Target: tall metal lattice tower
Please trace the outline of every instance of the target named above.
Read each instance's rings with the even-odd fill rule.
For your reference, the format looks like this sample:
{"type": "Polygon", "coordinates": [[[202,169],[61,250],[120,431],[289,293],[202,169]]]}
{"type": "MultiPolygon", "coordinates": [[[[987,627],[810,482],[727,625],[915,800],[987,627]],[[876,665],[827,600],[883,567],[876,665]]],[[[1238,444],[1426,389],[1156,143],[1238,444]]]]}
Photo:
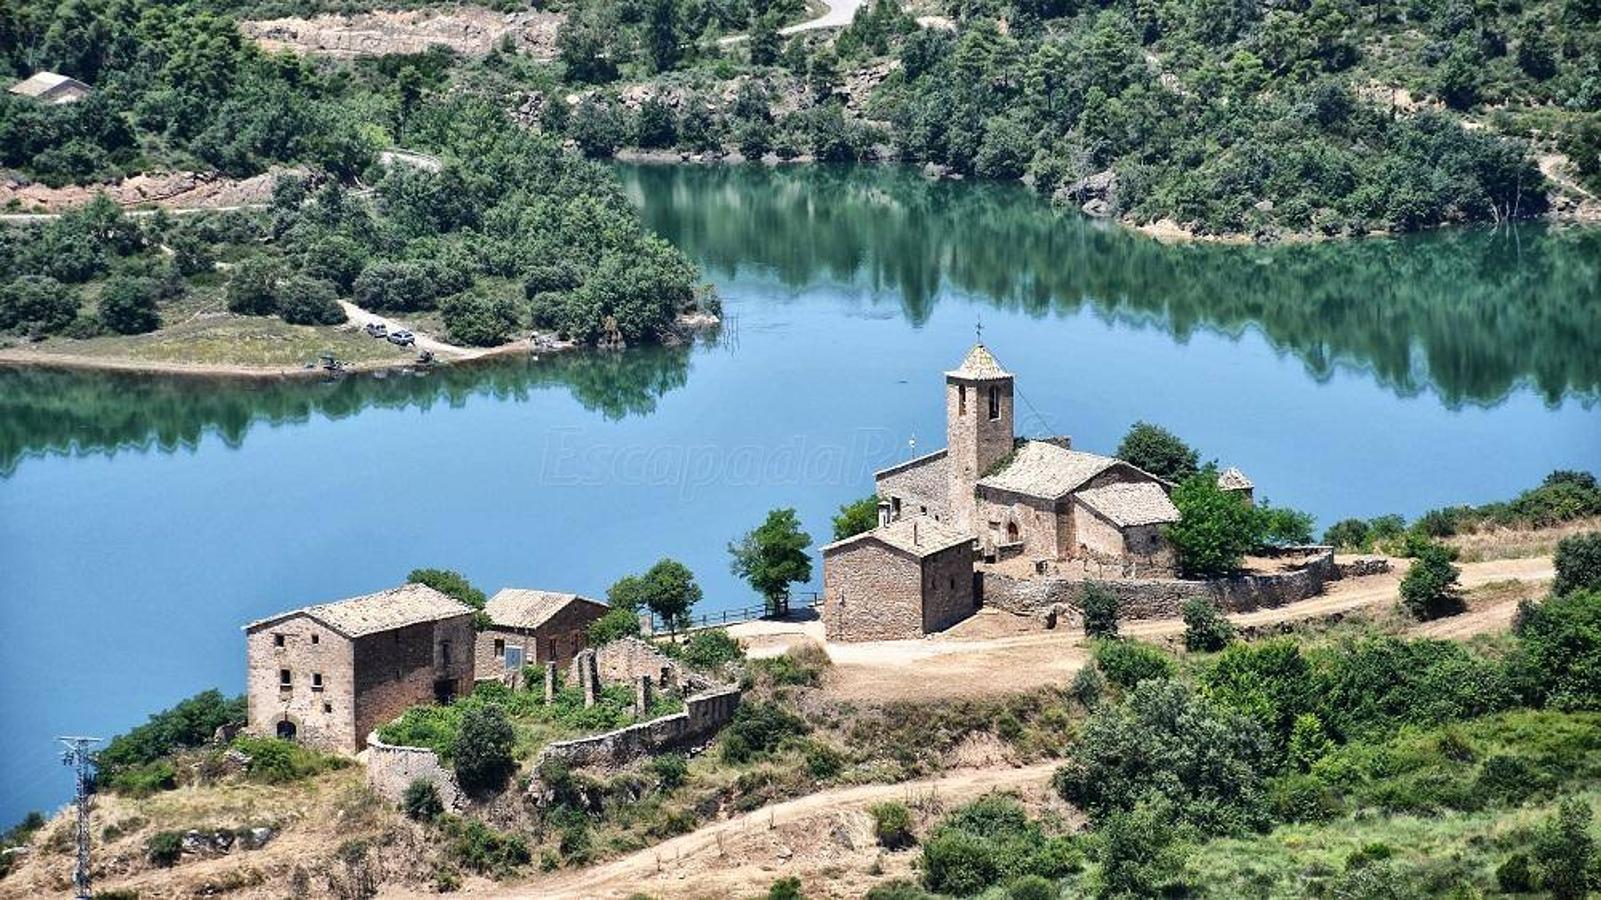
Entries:
{"type": "Polygon", "coordinates": [[[63,753],[63,763],[75,769],[76,781],[75,803],[77,812],[76,833],[77,862],[74,877],[74,896],[80,900],[88,900],[92,895],[90,884],[90,808],[91,768],[93,764],[89,750],[92,745],[99,742],[100,738],[71,736],[58,737],[66,749],[63,753]]]}

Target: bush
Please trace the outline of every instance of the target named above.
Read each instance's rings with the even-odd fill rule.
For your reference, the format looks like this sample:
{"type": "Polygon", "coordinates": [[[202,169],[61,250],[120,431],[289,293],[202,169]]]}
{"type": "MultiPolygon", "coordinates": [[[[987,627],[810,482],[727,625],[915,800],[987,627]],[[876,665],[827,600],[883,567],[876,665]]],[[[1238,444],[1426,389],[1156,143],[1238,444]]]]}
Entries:
{"type": "Polygon", "coordinates": [[[1283,753],[1299,717],[1310,708],[1313,686],[1310,669],[1294,639],[1283,638],[1254,644],[1238,644],[1228,647],[1201,676],[1201,683],[1208,697],[1255,720],[1265,731],[1278,758],[1283,753]]]}
{"type": "Polygon", "coordinates": [[[1534,881],[1528,856],[1520,851],[1509,856],[1495,871],[1497,884],[1502,893],[1515,894],[1528,893],[1534,891],[1534,881]]]}
{"type": "Polygon", "coordinates": [[[490,347],[505,343],[522,325],[522,316],[516,305],[508,298],[469,291],[445,300],[440,306],[441,316],[453,342],[470,346],[490,347]]]}
{"type": "Polygon", "coordinates": [[[181,857],[182,849],[182,833],[177,831],[161,831],[151,836],[146,842],[146,854],[149,861],[154,865],[165,868],[173,866],[181,857]]]}
{"type": "Polygon", "coordinates": [[[1181,482],[1199,473],[1199,453],[1171,432],[1159,426],[1143,422],[1136,422],[1121,441],[1114,455],[1151,474],[1175,483],[1181,482]]]}
{"type": "Polygon", "coordinates": [[[1596,840],[1590,832],[1592,813],[1587,803],[1578,797],[1562,801],[1556,815],[1538,829],[1531,855],[1536,884],[1557,900],[1577,900],[1588,896],[1597,879],[1596,872],[1597,855],[1596,840]]]}
{"type": "Polygon", "coordinates": [[[1224,649],[1234,636],[1234,626],[1222,613],[1214,603],[1202,598],[1192,598],[1183,605],[1183,617],[1186,627],[1184,639],[1186,650],[1193,652],[1215,652],[1224,649]]]}
{"type": "Polygon", "coordinates": [[[242,736],[235,739],[233,746],[251,758],[246,771],[251,780],[272,784],[282,784],[313,776],[329,770],[342,768],[350,763],[345,758],[326,754],[306,746],[275,738],[242,736]]]}
{"type": "Polygon", "coordinates": [[[767,900],[805,900],[800,879],[793,876],[777,879],[771,886],[767,894],[767,900]]]}
{"type": "Polygon", "coordinates": [[[427,268],[417,263],[385,263],[372,264],[362,271],[353,283],[354,302],[363,309],[374,310],[414,311],[433,308],[437,299],[437,288],[427,268]]]}
{"type": "Polygon", "coordinates": [[[266,316],[275,314],[278,309],[278,283],[282,276],[282,270],[276,260],[266,257],[253,257],[244,260],[235,265],[230,272],[225,291],[226,304],[230,311],[242,315],[266,316]]]}
{"type": "Polygon", "coordinates": [[[1516,630],[1518,644],[1511,663],[1512,678],[1528,702],[1572,710],[1601,710],[1601,591],[1579,591],[1554,597],[1527,608],[1516,630]]]}
{"type": "Polygon", "coordinates": [[[665,753],[651,758],[650,767],[657,777],[662,790],[669,791],[683,784],[687,776],[688,768],[687,762],[683,754],[673,753],[665,753]]]}
{"type": "Polygon", "coordinates": [[[1236,493],[1222,490],[1217,484],[1217,473],[1209,468],[1181,483],[1172,493],[1172,500],[1181,515],[1180,520],[1167,526],[1164,533],[1177,552],[1181,568],[1191,576],[1212,576],[1225,574],[1239,567],[1245,554],[1263,544],[1263,519],[1258,510],[1236,493]]]}
{"type": "Polygon", "coordinates": [[[1095,584],[1087,584],[1084,589],[1080,600],[1083,617],[1083,626],[1085,635],[1093,639],[1109,639],[1118,637],[1119,599],[1103,586],[1095,584]]]}
{"type": "Polygon", "coordinates": [[[117,793],[136,798],[146,797],[159,792],[177,788],[177,772],[171,763],[165,760],[107,771],[100,777],[107,787],[117,793]]]}
{"type": "Polygon", "coordinates": [[[1324,542],[1337,549],[1363,551],[1370,549],[1373,537],[1368,523],[1361,519],[1352,518],[1339,521],[1327,529],[1324,536],[1324,542]]]}
{"type": "Polygon", "coordinates": [[[418,821],[432,821],[445,811],[437,787],[429,780],[418,778],[409,783],[402,796],[401,808],[408,818],[418,821]]]}
{"type": "Polygon", "coordinates": [[[1132,689],[1144,680],[1173,678],[1177,668],[1171,657],[1152,645],[1132,640],[1104,640],[1096,643],[1094,650],[1095,662],[1109,681],[1126,690],[1132,689]]]}
{"type": "Polygon", "coordinates": [[[302,275],[292,275],[279,282],[277,290],[279,315],[286,323],[306,325],[335,325],[344,323],[348,318],[342,306],[338,303],[334,286],[329,282],[302,275]]]}
{"type": "Polygon", "coordinates": [[[1163,801],[1143,802],[1128,811],[1109,814],[1098,830],[1100,867],[1096,894],[1102,897],[1142,897],[1175,896],[1183,893],[1182,875],[1189,848],[1175,827],[1173,810],[1163,801]]]}
{"type": "Polygon", "coordinates": [[[30,275],[18,278],[0,288],[0,331],[15,331],[23,333],[53,333],[67,327],[76,317],[79,301],[75,291],[51,277],[30,275]]]}
{"type": "Polygon", "coordinates": [[[808,773],[815,779],[824,780],[836,777],[844,767],[844,756],[836,749],[825,743],[814,741],[808,743],[804,755],[808,773]]]}
{"type": "Polygon", "coordinates": [[[502,877],[514,873],[517,868],[528,863],[532,857],[523,837],[500,832],[475,819],[461,819],[448,816],[444,828],[451,839],[450,852],[462,866],[493,877],[502,877]]]}
{"type": "Polygon", "coordinates": [[[1554,558],[1556,574],[1551,591],[1558,596],[1581,590],[1601,591],[1601,532],[1591,532],[1563,538],[1557,545],[1554,558]]]}
{"type": "Polygon", "coordinates": [[[160,290],[154,279],[142,277],[120,277],[108,280],[102,288],[98,304],[98,318],[104,326],[120,334],[139,334],[156,330],[161,325],[157,307],[160,290]]]}
{"type": "Polygon", "coordinates": [[[1400,583],[1401,604],[1414,618],[1424,621],[1457,614],[1465,608],[1458,586],[1460,572],[1452,562],[1450,552],[1441,545],[1431,544],[1422,551],[1400,583]]]}
{"type": "Polygon", "coordinates": [[[1057,900],[1059,893],[1057,886],[1054,882],[1038,875],[1026,875],[1010,882],[1006,887],[1008,900],[1057,900]]]}
{"type": "Polygon", "coordinates": [[[1263,774],[1272,768],[1269,738],[1255,720],[1198,696],[1187,686],[1171,680],[1147,680],[1136,687],[1121,705],[1099,709],[1088,718],[1079,741],[1069,747],[1066,763],[1057,770],[1052,782],[1063,798],[1083,808],[1098,823],[1117,813],[1132,812],[1139,802],[1157,794],[1170,802],[1174,819],[1194,825],[1207,834],[1244,833],[1269,823],[1263,774]]]}
{"type": "Polygon", "coordinates": [[[96,761],[102,772],[153,762],[177,750],[196,747],[211,739],[220,726],[245,722],[246,716],[245,699],[241,696],[227,700],[217,689],[200,692],[167,710],[151,715],[146,723],[111,739],[105,748],[97,754],[96,761]]]}
{"type": "Polygon", "coordinates": [[[1329,821],[1339,815],[1341,808],[1328,783],[1315,775],[1295,774],[1276,779],[1270,787],[1269,796],[1274,820],[1296,823],[1329,821]]]}
{"type": "Polygon", "coordinates": [[[1087,710],[1092,710],[1098,706],[1105,691],[1105,679],[1098,668],[1086,665],[1080,668],[1074,679],[1071,689],[1074,698],[1087,710]]]}
{"type": "Polygon", "coordinates": [[[480,704],[469,707],[462,715],[459,737],[456,742],[454,756],[455,772],[463,789],[470,792],[494,791],[502,787],[515,767],[512,755],[515,734],[503,709],[491,704],[480,704]]]}
{"type": "Polygon", "coordinates": [[[739,706],[732,721],[725,730],[723,756],[731,762],[744,762],[757,755],[765,754],[777,749],[785,739],[804,735],[809,730],[804,722],[778,704],[773,702],[747,701],[739,706]]]}
{"type": "Polygon", "coordinates": [[[600,646],[625,637],[637,637],[640,633],[640,623],[637,613],[626,608],[613,608],[587,626],[586,631],[587,641],[590,646],[600,646]]]}
{"type": "Polygon", "coordinates": [[[925,887],[938,893],[965,896],[981,892],[990,886],[1032,875],[1055,880],[1081,867],[1080,856],[1069,838],[1047,836],[1038,822],[1032,821],[1014,797],[992,793],[953,812],[933,830],[924,845],[922,860],[925,887]]]}
{"type": "Polygon", "coordinates": [[[681,646],[681,659],[692,667],[705,670],[718,668],[727,663],[743,659],[745,655],[737,640],[731,637],[725,629],[704,629],[691,634],[681,646]]]}
{"type": "Polygon", "coordinates": [[[874,822],[874,832],[878,843],[887,848],[893,850],[910,846],[915,840],[911,832],[912,822],[910,811],[903,803],[888,801],[871,806],[868,811],[874,822]]]}

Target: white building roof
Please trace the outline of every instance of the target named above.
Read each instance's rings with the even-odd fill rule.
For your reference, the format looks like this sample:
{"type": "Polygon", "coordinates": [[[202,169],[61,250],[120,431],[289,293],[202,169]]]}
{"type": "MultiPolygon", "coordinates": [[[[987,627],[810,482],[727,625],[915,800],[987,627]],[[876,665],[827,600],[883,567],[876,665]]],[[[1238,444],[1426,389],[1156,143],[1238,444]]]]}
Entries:
{"type": "Polygon", "coordinates": [[[989,349],[979,342],[969,351],[957,369],[947,372],[947,376],[969,380],[992,380],[1012,377],[1009,373],[1003,369],[989,349]]]}
{"type": "Polygon", "coordinates": [[[13,85],[8,89],[11,93],[31,97],[40,97],[65,85],[78,87],[85,91],[91,90],[89,85],[67,76],[52,72],[42,71],[13,85]]]}
{"type": "Polygon", "coordinates": [[[602,610],[608,609],[606,604],[574,593],[527,589],[506,588],[498,592],[487,602],[485,610],[496,625],[528,629],[535,629],[544,624],[572,603],[590,604],[602,610]]]}
{"type": "Polygon", "coordinates": [[[247,624],[244,630],[249,631],[299,615],[310,617],[347,637],[354,638],[413,625],[473,613],[473,608],[426,585],[409,583],[403,586],[340,601],[310,606],[282,613],[247,624]]]}
{"type": "Polygon", "coordinates": [[[824,553],[849,545],[870,540],[875,540],[893,548],[917,557],[925,557],[974,540],[972,533],[963,532],[928,515],[917,515],[899,519],[888,524],[827,545],[821,548],[824,553]]]}
{"type": "Polygon", "coordinates": [[[1125,527],[1175,522],[1179,520],[1180,514],[1160,485],[1150,482],[1114,483],[1076,493],[1075,498],[1120,527],[1125,527]]]}

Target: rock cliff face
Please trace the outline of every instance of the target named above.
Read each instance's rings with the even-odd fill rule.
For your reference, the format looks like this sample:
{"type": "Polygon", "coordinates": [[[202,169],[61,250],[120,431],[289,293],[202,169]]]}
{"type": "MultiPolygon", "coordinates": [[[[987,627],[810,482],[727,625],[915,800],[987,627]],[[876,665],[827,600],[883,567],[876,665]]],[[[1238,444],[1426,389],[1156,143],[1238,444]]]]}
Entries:
{"type": "Polygon", "coordinates": [[[517,52],[543,59],[554,58],[556,32],[564,17],[558,14],[538,12],[499,13],[479,7],[465,6],[449,10],[377,11],[348,15],[326,14],[309,19],[290,18],[240,22],[241,31],[267,49],[347,58],[402,53],[420,53],[435,45],[444,45],[465,56],[485,56],[509,36],[517,52]]]}

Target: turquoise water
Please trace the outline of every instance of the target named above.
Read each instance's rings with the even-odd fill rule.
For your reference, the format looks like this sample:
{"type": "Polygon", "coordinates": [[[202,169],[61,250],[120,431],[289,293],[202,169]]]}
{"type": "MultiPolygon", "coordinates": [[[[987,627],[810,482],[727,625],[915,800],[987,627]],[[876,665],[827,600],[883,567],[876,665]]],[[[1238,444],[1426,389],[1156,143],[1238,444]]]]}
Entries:
{"type": "Polygon", "coordinates": [[[277,610],[390,586],[416,565],[458,567],[482,587],[535,586],[600,593],[619,576],[671,555],[695,569],[712,610],[756,600],[727,569],[726,544],[776,506],[794,506],[819,544],[838,505],[869,492],[874,468],[943,444],[941,372],[961,358],[982,319],[985,341],[1018,377],[1021,432],[1072,434],[1076,446],[1108,452],[1135,418],[1160,422],[1257,481],[1259,494],[1332,520],[1508,497],[1557,467],[1601,469],[1601,231],[1442,232],[1403,240],[1282,249],[1161,246],[1050,211],[1019,188],[928,182],[901,170],[621,169],[652,225],[701,261],[725,300],[726,328],[695,346],[313,384],[237,385],[0,370],[0,621],[10,686],[0,706],[0,824],[64,799],[70,783],[53,752],[54,734],[111,734],[206,686],[242,689],[243,622],[277,610]]]}

